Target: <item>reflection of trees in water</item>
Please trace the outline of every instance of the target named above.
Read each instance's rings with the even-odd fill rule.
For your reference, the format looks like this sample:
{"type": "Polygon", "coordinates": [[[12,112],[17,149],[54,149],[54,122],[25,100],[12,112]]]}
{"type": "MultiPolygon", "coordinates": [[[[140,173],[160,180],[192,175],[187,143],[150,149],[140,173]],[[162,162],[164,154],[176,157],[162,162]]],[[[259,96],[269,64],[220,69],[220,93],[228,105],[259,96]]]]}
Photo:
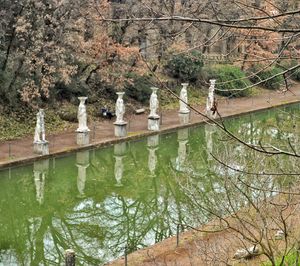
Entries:
{"type": "MultiPolygon", "coordinates": [[[[144,179],[139,188],[131,183],[126,187],[116,188],[113,181],[106,184],[105,194],[100,196],[100,202],[89,188],[89,183],[94,176],[90,174],[95,172],[98,178],[104,164],[96,164],[97,158],[92,157],[90,166],[84,173],[86,174],[78,187],[78,179],[83,173],[79,171],[77,175],[78,165],[82,165],[77,160],[72,180],[68,178],[68,185],[64,186],[64,180],[61,185],[59,194],[52,192],[56,191],[53,186],[59,186],[58,182],[60,177],[60,170],[70,166],[65,165],[57,166],[54,173],[53,169],[49,169],[44,195],[44,202],[40,206],[37,201],[30,200],[25,203],[29,206],[35,204],[34,208],[27,214],[26,225],[22,219],[16,218],[19,223],[17,227],[21,229],[17,238],[22,238],[24,243],[16,255],[20,264],[57,264],[62,263],[64,250],[71,247],[75,250],[79,261],[97,264],[105,262],[123,254],[125,245],[130,252],[166,238],[175,232],[176,225],[174,221],[179,219],[174,211],[177,207],[174,198],[174,182],[169,182],[168,178],[162,179],[154,175],[150,176],[145,169],[141,169],[146,175],[139,177],[144,179]],[[85,187],[84,198],[78,196],[78,190],[82,193],[85,187]],[[83,179],[87,184],[81,184],[83,179]]],[[[133,152],[127,154],[128,158],[125,167],[125,179],[129,179],[131,174],[136,169],[128,170],[128,160],[132,159],[133,152]]],[[[101,186],[103,180],[101,175],[100,180],[96,180],[94,184],[99,186],[96,190],[102,193],[101,186]]],[[[137,162],[143,158],[135,158],[137,165],[142,166],[137,162]]],[[[25,193],[32,194],[28,191],[23,191],[22,197],[25,193]]],[[[17,245],[11,239],[12,246],[17,245]]],[[[107,167],[113,168],[113,164],[107,167]]],[[[149,166],[146,161],[145,167],[149,166]]],[[[17,204],[14,200],[10,202],[17,204]]],[[[101,161],[101,156],[97,159],[101,161]]],[[[104,173],[109,172],[105,169],[104,173]]],[[[58,165],[58,159],[55,164],[58,165]]]]}
{"type": "MultiPolygon", "coordinates": [[[[269,198],[277,195],[278,191],[287,190],[297,179],[297,175],[289,175],[289,173],[299,173],[299,166],[298,159],[283,155],[273,156],[267,156],[261,153],[257,153],[249,149],[244,146],[229,139],[221,131],[212,132],[209,128],[205,127],[205,134],[207,141],[207,157],[210,153],[218,160],[207,160],[207,172],[190,178],[188,182],[180,182],[181,187],[189,202],[195,208],[189,208],[192,210],[194,219],[199,221],[199,223],[206,223],[210,218],[225,217],[229,215],[234,215],[242,210],[246,210],[244,215],[247,215],[249,205],[262,207],[263,212],[258,212],[257,223],[261,223],[267,213],[271,213],[272,206],[260,204],[260,202],[267,202],[269,198]],[[285,175],[276,175],[276,173],[285,173],[285,175]]],[[[295,119],[293,112],[283,113],[280,110],[272,114],[265,114],[259,121],[250,114],[249,119],[235,119],[228,122],[228,128],[233,132],[238,132],[238,136],[246,142],[259,145],[263,142],[263,146],[272,145],[288,150],[290,146],[299,147],[298,138],[299,119],[295,119]]],[[[200,158],[204,151],[200,150],[193,155],[200,158]]]]}
{"type": "MultiPolygon", "coordinates": [[[[1,216],[0,239],[2,257],[23,265],[38,264],[62,264],[64,249],[73,248],[80,262],[95,265],[111,260],[123,254],[125,246],[131,252],[175,234],[177,224],[199,224],[207,222],[215,214],[226,215],[245,206],[247,202],[242,192],[248,190],[247,195],[254,201],[274,194],[253,189],[249,189],[249,185],[256,187],[267,187],[269,191],[278,189],[294,181],[291,177],[279,178],[273,175],[261,176],[246,175],[234,170],[253,171],[274,171],[290,169],[295,172],[300,168],[296,160],[282,156],[267,157],[253,152],[227,138],[222,133],[209,125],[195,129],[190,129],[188,139],[185,134],[170,134],[161,136],[160,144],[155,141],[141,141],[128,144],[126,150],[123,145],[114,150],[110,148],[81,153],[66,159],[56,159],[56,170],[48,162],[48,170],[44,171],[42,166],[28,167],[21,171],[13,170],[11,179],[5,176],[9,171],[0,173],[1,178],[0,195],[0,211],[8,215],[1,216]],[[122,187],[116,187],[115,173],[116,161],[115,156],[122,156],[122,187]],[[46,173],[45,178],[39,179],[43,184],[37,183],[33,176],[33,171],[46,173]],[[230,170],[216,161],[210,154],[234,168],[230,170]],[[261,164],[252,164],[255,159],[261,164]],[[234,198],[234,202],[229,201],[234,198]]],[[[230,130],[237,132],[245,140],[252,143],[259,143],[258,138],[276,144],[278,140],[284,140],[288,138],[295,144],[299,121],[292,115],[285,117],[281,113],[264,117],[260,121],[251,116],[247,119],[235,119],[228,123],[230,130]],[[288,121],[293,121],[294,126],[287,128],[288,121]],[[277,133],[283,128],[287,133],[277,133]],[[274,127],[277,131],[269,130],[274,127]]]]}

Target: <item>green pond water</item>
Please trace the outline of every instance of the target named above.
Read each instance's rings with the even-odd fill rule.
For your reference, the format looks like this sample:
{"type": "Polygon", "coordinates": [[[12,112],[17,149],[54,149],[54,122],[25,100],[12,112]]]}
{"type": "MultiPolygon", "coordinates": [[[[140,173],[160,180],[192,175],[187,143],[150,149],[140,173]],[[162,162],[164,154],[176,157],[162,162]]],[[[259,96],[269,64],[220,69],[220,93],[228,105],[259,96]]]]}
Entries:
{"type": "MultiPolygon", "coordinates": [[[[179,130],[173,133],[153,136],[100,149],[82,151],[63,157],[38,161],[28,165],[0,170],[0,265],[61,265],[64,261],[64,250],[71,248],[76,252],[78,265],[100,265],[124,255],[125,245],[130,252],[155,243],[176,234],[177,224],[200,225],[213,217],[196,206],[200,202],[202,207],[215,205],[216,211],[223,215],[222,204],[226,204],[223,182],[224,176],[240,177],[254,185],[262,182],[262,177],[241,174],[218,163],[213,156],[229,165],[234,169],[261,172],[287,171],[294,172],[299,168],[299,162],[286,156],[267,156],[259,154],[232,140],[211,124],[179,130]]],[[[298,138],[300,126],[299,105],[286,107],[226,120],[227,127],[242,139],[253,144],[266,143],[288,149],[291,142],[297,150],[299,146],[298,138]]],[[[295,181],[296,176],[275,177],[271,175],[263,179],[271,188],[285,186],[295,181]]],[[[243,205],[242,199],[236,202],[237,208],[243,205]]],[[[258,197],[254,192],[252,197],[258,197]]]]}

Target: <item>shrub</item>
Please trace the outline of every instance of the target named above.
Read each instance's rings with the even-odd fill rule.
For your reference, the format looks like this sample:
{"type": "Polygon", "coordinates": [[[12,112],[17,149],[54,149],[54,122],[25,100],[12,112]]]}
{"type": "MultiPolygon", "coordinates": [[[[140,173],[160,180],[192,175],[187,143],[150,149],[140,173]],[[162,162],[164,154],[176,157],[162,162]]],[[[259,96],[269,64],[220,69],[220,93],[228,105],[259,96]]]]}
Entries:
{"type": "Polygon", "coordinates": [[[203,77],[207,82],[211,79],[216,79],[217,81],[216,89],[216,93],[223,96],[232,97],[242,97],[246,96],[250,94],[250,89],[242,89],[251,85],[251,83],[246,77],[245,73],[238,67],[231,65],[225,64],[227,65],[216,65],[204,68],[203,71],[203,77]]]}
{"type": "Polygon", "coordinates": [[[71,105],[67,105],[69,106],[63,106],[59,109],[58,114],[61,119],[65,121],[72,122],[77,122],[77,115],[78,107],[71,105]]]}
{"type": "Polygon", "coordinates": [[[268,80],[265,79],[267,79],[282,72],[282,69],[278,67],[271,67],[266,69],[260,70],[261,68],[260,66],[256,66],[249,69],[248,70],[249,74],[251,75],[250,80],[254,83],[262,82],[260,84],[268,89],[279,89],[282,84],[283,84],[284,80],[283,76],[281,75],[280,75],[268,80]],[[267,81],[262,81],[265,80],[267,81]]]}
{"type": "Polygon", "coordinates": [[[74,80],[71,82],[72,83],[67,85],[62,82],[57,82],[54,87],[50,98],[53,100],[57,100],[59,101],[66,100],[70,101],[71,99],[76,98],[80,96],[88,94],[86,88],[79,83],[77,84],[75,80],[74,80]]]}
{"type": "Polygon", "coordinates": [[[287,74],[291,76],[290,77],[294,80],[300,81],[300,67],[298,67],[298,68],[292,71],[290,71],[292,72],[287,74]]]}
{"type": "MultiPolygon", "coordinates": [[[[287,73],[287,77],[288,77],[294,80],[300,81],[300,67],[299,67],[294,70],[290,71],[287,73]]],[[[281,62],[282,70],[286,70],[297,65],[299,63],[295,60],[290,60],[292,61],[287,61],[281,62]]]]}
{"type": "Polygon", "coordinates": [[[144,103],[148,101],[151,93],[150,87],[154,85],[153,84],[150,77],[145,75],[144,76],[140,76],[136,74],[131,73],[126,76],[131,80],[126,82],[125,87],[125,91],[126,95],[138,101],[139,102],[144,103]]]}
{"type": "Polygon", "coordinates": [[[200,73],[203,66],[203,60],[202,55],[200,52],[194,51],[192,53],[188,54],[181,54],[173,56],[168,62],[166,66],[165,67],[169,75],[173,76],[172,77],[180,79],[182,81],[189,82],[193,82],[197,81],[198,78],[200,73]]]}

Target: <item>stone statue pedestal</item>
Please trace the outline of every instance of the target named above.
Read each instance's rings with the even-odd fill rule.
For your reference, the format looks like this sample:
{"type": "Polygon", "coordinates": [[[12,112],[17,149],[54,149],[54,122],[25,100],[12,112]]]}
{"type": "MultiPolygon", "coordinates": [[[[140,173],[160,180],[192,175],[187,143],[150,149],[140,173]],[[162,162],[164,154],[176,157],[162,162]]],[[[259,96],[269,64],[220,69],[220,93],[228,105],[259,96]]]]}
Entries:
{"type": "Polygon", "coordinates": [[[123,137],[127,136],[127,122],[115,122],[114,125],[114,132],[116,137],[123,137]]]}
{"type": "Polygon", "coordinates": [[[160,129],[160,118],[157,114],[157,116],[148,116],[148,130],[153,131],[159,131],[160,129]]]}
{"type": "Polygon", "coordinates": [[[179,120],[181,125],[188,124],[190,121],[190,112],[186,113],[183,113],[179,112],[178,117],[179,115],[179,120]]]}
{"type": "Polygon", "coordinates": [[[89,131],[82,132],[78,131],[76,131],[76,141],[77,145],[88,145],[89,143],[89,131]]]}
{"type": "Polygon", "coordinates": [[[179,114],[189,114],[190,112],[190,110],[186,109],[188,110],[181,110],[180,109],[179,114]]]}
{"type": "Polygon", "coordinates": [[[48,155],[49,153],[49,142],[47,141],[38,141],[33,143],[34,145],[34,152],[35,154],[44,155],[48,155]]]}

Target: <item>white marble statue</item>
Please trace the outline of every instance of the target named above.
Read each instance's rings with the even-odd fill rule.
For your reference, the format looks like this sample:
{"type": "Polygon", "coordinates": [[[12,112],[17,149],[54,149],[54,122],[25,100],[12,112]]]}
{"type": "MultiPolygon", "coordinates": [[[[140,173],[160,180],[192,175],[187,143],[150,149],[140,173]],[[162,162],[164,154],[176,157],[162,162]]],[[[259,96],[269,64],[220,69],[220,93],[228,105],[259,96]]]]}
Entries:
{"type": "Polygon", "coordinates": [[[37,116],[35,132],[34,139],[34,143],[37,143],[46,142],[45,137],[45,133],[44,116],[44,111],[43,109],[39,109],[39,111],[36,116],[37,116]]]}
{"type": "Polygon", "coordinates": [[[78,109],[78,113],[77,116],[79,125],[78,126],[77,132],[85,132],[89,131],[89,129],[87,125],[87,114],[86,109],[85,102],[88,97],[79,97],[77,98],[81,101],[80,102],[78,109]]]}
{"type": "Polygon", "coordinates": [[[126,93],[122,92],[117,92],[118,98],[116,102],[116,122],[114,123],[124,123],[124,117],[123,119],[125,112],[125,107],[123,99],[123,95],[126,93]]]}
{"type": "Polygon", "coordinates": [[[179,112],[182,113],[188,113],[190,112],[188,106],[187,107],[188,100],[187,89],[188,83],[182,83],[182,88],[180,92],[180,98],[179,105],[180,103],[180,108],[179,112]]]}
{"type": "Polygon", "coordinates": [[[158,117],[158,114],[156,113],[159,105],[158,97],[157,96],[157,92],[158,88],[154,87],[151,87],[152,91],[152,93],[150,99],[150,115],[148,116],[153,117],[158,117]]]}
{"type": "Polygon", "coordinates": [[[211,78],[210,83],[209,91],[206,104],[206,114],[211,118],[215,118],[216,116],[216,110],[213,110],[216,108],[215,103],[214,90],[215,92],[215,84],[216,80],[212,79],[211,78]]]}

